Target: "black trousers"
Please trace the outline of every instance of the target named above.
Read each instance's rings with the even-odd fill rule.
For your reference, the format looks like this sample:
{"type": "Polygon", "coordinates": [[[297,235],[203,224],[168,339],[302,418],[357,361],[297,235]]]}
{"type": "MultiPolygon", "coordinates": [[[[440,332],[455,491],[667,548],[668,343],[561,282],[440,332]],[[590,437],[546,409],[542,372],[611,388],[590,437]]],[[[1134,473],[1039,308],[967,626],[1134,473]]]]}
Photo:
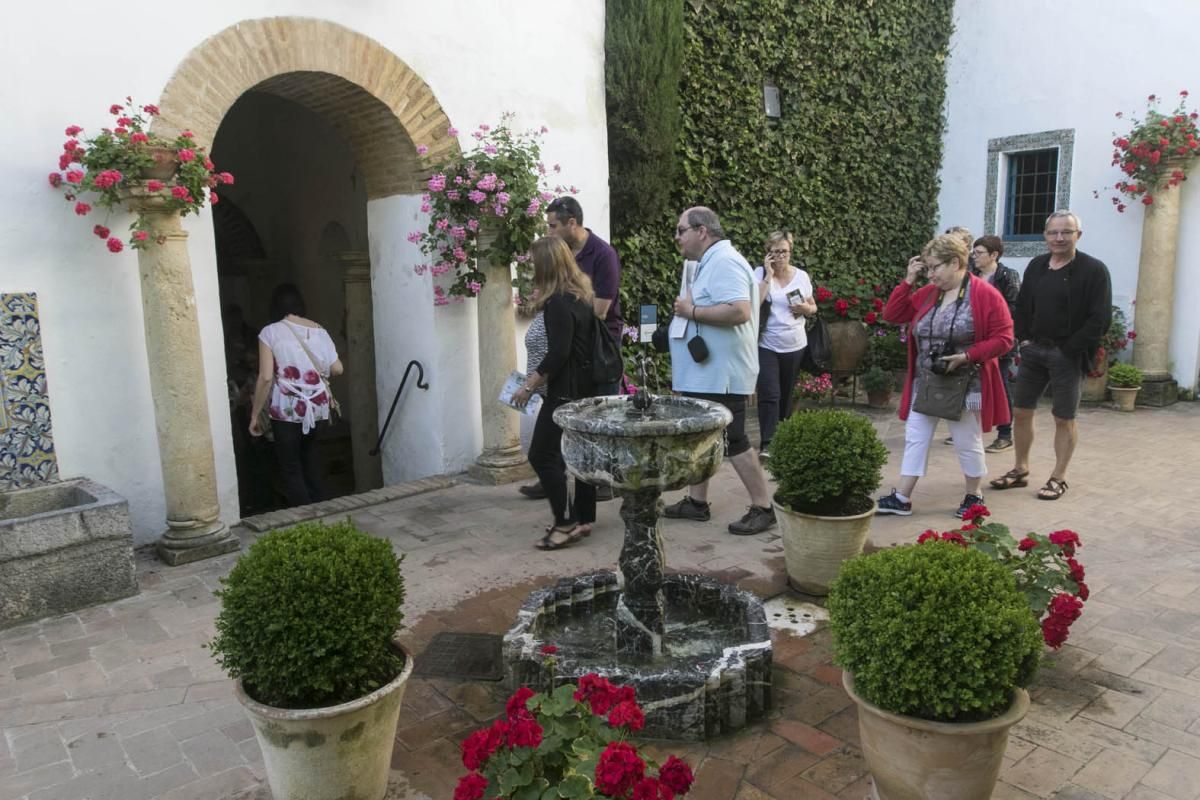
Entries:
{"type": "Polygon", "coordinates": [[[568,489],[568,477],[561,451],[562,429],[552,420],[555,409],[571,401],[547,397],[540,410],[535,424],[528,455],[529,460],[547,494],[556,526],[566,526],[576,523],[592,524],[596,517],[596,487],[579,480],[575,481],[575,500],[573,505],[569,502],[568,489]]]}
{"type": "Polygon", "coordinates": [[[998,359],[998,365],[1001,373],[1002,381],[1009,407],[1010,415],[1010,423],[1002,424],[997,426],[997,437],[1012,440],[1012,425],[1011,420],[1013,409],[1013,389],[1011,385],[1010,375],[1010,371],[1012,364],[1012,360],[1011,356],[1006,356],[998,359]]]}
{"type": "Polygon", "coordinates": [[[779,423],[791,415],[793,391],[804,349],[788,353],[779,353],[759,346],[759,371],[756,388],[761,448],[767,448],[779,423]]]}
{"type": "Polygon", "coordinates": [[[297,506],[317,502],[324,498],[320,482],[320,462],[317,444],[317,435],[321,422],[306,435],[302,433],[302,423],[282,421],[271,419],[275,451],[289,506],[297,506]]]}

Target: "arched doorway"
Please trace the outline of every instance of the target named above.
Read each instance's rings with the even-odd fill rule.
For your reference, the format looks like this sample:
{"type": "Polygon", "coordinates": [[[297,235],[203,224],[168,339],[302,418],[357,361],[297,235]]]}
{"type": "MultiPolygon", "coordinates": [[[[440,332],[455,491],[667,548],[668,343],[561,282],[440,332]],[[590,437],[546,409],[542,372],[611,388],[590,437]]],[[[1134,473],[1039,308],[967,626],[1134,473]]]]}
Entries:
{"type": "MultiPolygon", "coordinates": [[[[189,54],[163,91],[157,128],[164,133],[191,129],[198,143],[209,146],[217,163],[237,176],[237,183],[222,190],[222,200],[238,213],[213,213],[218,237],[218,277],[223,305],[238,305],[248,326],[256,326],[265,318],[264,297],[278,281],[296,277],[310,299],[310,314],[350,348],[353,309],[365,307],[369,315],[372,273],[368,255],[374,236],[367,229],[366,202],[419,194],[424,171],[414,142],[425,144],[432,159],[440,158],[457,148],[457,141],[448,135],[449,121],[426,83],[395,55],[371,39],[330,22],[292,17],[241,22],[208,39],[189,54]],[[279,129],[280,118],[297,122],[287,137],[279,129]],[[244,234],[253,230],[258,249],[247,248],[244,234]],[[257,161],[244,155],[257,152],[257,161]]],[[[378,485],[378,469],[364,484],[358,458],[347,450],[341,485],[346,491],[378,485]]],[[[374,386],[390,381],[390,377],[369,375],[357,397],[361,419],[377,416],[374,386]],[[369,394],[369,409],[362,409],[363,394],[369,394]]],[[[372,352],[356,359],[357,369],[374,371],[372,352]]]]}

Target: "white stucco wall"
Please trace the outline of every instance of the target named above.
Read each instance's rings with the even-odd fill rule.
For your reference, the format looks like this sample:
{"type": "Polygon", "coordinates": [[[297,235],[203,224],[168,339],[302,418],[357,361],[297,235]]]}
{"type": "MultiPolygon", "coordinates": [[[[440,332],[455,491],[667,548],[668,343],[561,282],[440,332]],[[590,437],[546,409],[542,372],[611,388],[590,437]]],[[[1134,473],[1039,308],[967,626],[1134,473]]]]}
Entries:
{"type": "MultiPolygon", "coordinates": [[[[0,68],[15,79],[0,84],[0,103],[6,114],[0,149],[0,291],[35,291],[39,295],[56,447],[63,476],[88,475],[129,498],[138,544],[152,542],[163,530],[164,502],[143,332],[135,252],[110,255],[89,231],[99,219],[75,217],[59,195],[45,185],[70,123],[94,130],[108,123],[107,107],[130,93],[139,102],[154,102],[185,55],[207,38],[241,20],[275,16],[320,16],[376,39],[421,75],[464,138],[480,122],[494,123],[503,111],[516,111],[518,126],[550,126],[544,156],[564,165],[563,180],[580,188],[590,227],[608,236],[607,161],[603,83],[603,1],[583,0],[565,13],[561,4],[540,1],[338,4],[296,0],[214,0],[178,14],[142,1],[126,6],[129,19],[165,19],[168,24],[144,22],[143,35],[126,38],[113,29],[112,8],[99,3],[72,8],[70,23],[50,4],[15,4],[0,27],[0,68]],[[536,65],[555,65],[549,74],[536,65]]],[[[479,440],[474,311],[470,305],[433,310],[428,284],[404,273],[416,262],[416,250],[403,239],[419,222],[411,199],[395,198],[369,204],[370,248],[374,264],[381,417],[386,411],[410,352],[428,353],[432,390],[412,399],[422,423],[406,420],[404,437],[389,442],[385,473],[390,480],[461,469],[477,454],[479,440]],[[415,289],[428,293],[425,303],[407,294],[415,289]]],[[[207,213],[186,219],[204,352],[205,376],[223,516],[231,522],[237,518],[236,481],[225,398],[222,340],[211,219],[207,213]]],[[[122,232],[130,218],[116,214],[105,224],[122,232]]]]}
{"type": "MultiPolygon", "coordinates": [[[[1160,110],[1173,110],[1181,89],[1192,91],[1190,110],[1200,106],[1200,73],[1195,66],[1195,34],[1200,28],[1200,4],[1193,0],[1156,0],[1132,8],[1117,0],[1066,0],[1050,5],[1038,0],[958,0],[955,10],[955,28],[948,65],[947,127],[940,199],[941,228],[961,224],[983,235],[988,139],[1062,129],[1076,131],[1069,207],[1082,216],[1084,232],[1079,248],[1105,261],[1112,274],[1114,303],[1129,313],[1136,291],[1143,207],[1135,203],[1123,214],[1116,213],[1106,189],[1122,176],[1111,163],[1113,133],[1127,131],[1130,111],[1142,118],[1150,93],[1165,98],[1160,110]],[[1123,121],[1113,117],[1119,109],[1127,115],[1123,121]]],[[[1182,186],[1182,221],[1178,255],[1171,346],[1174,375],[1181,388],[1194,388],[1200,359],[1200,318],[1194,311],[1200,304],[1200,171],[1182,186]]],[[[1022,270],[1029,259],[1004,257],[1004,263],[1022,270]]]]}

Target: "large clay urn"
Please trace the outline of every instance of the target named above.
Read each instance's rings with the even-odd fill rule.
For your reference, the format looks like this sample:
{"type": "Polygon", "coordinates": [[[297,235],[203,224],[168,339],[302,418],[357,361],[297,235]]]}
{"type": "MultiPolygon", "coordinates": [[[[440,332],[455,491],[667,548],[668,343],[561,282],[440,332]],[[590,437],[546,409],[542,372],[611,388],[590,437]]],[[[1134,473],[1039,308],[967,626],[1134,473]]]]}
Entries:
{"type": "Polygon", "coordinates": [[[830,372],[848,374],[856,371],[867,350],[869,343],[869,331],[865,324],[856,320],[832,320],[827,322],[830,335],[832,356],[830,372]]]}

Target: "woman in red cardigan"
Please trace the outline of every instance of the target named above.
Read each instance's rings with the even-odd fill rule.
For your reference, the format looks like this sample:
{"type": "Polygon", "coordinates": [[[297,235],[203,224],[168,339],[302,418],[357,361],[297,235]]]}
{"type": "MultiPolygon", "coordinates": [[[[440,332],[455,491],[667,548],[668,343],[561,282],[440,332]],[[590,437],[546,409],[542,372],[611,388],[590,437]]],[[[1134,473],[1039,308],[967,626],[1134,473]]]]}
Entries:
{"type": "Polygon", "coordinates": [[[912,399],[936,362],[944,364],[948,372],[974,368],[976,373],[969,383],[960,420],[947,420],[965,480],[965,496],[955,515],[961,517],[974,504],[983,502],[982,483],[986,473],[983,433],[1011,418],[996,359],[1010,351],[1013,340],[1013,323],[1004,297],[986,281],[968,274],[968,249],[959,237],[942,234],[928,243],[920,255],[909,260],[906,277],[892,292],[882,314],[887,322],[897,324],[909,323],[908,370],[898,416],[905,421],[905,446],[898,484],[890,494],[878,500],[877,514],[911,515],[911,496],[918,481],[926,472],[929,450],[939,418],[912,410],[912,399]],[[916,279],[923,274],[929,278],[928,285],[915,290],[916,279]]]}

